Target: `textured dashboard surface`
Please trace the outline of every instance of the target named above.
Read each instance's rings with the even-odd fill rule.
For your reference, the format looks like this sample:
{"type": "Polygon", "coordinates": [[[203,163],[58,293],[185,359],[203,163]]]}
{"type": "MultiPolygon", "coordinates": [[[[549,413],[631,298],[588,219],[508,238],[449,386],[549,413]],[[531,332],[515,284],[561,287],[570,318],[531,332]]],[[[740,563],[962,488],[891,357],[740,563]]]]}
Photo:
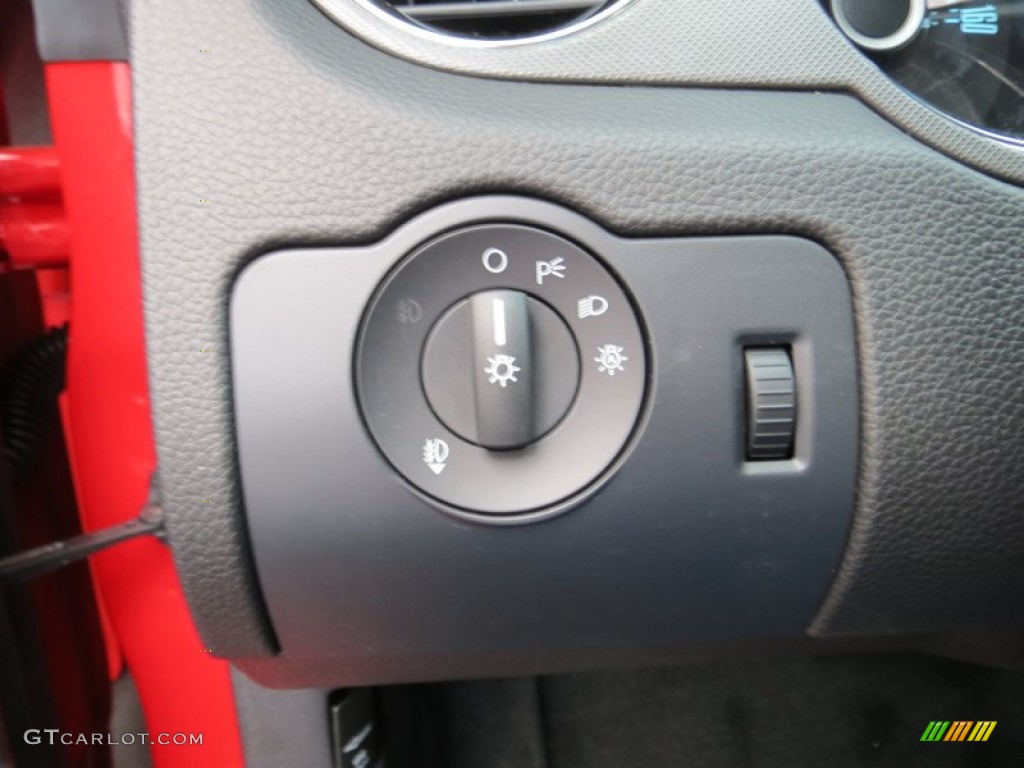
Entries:
{"type": "Polygon", "coordinates": [[[353,32],[393,54],[441,69],[490,77],[568,82],[613,83],[838,90],[852,92],[906,130],[966,162],[1009,179],[1024,181],[1024,148],[993,141],[934,112],[889,79],[838,32],[818,0],[776,0],[738,4],[733,0],[634,0],[603,21],[554,40],[495,48],[458,46],[410,31],[410,26],[396,24],[371,11],[378,0],[314,0],[353,32]]]}
{"type": "Polygon", "coordinates": [[[1019,566],[1024,542],[1024,389],[1024,191],[958,165],[894,128],[851,97],[837,95],[528,84],[454,76],[402,62],[347,36],[308,3],[256,0],[138,0],[131,11],[138,187],[151,385],[164,496],[179,571],[204,641],[220,655],[257,655],[273,648],[247,552],[233,436],[227,342],[227,300],[234,275],[252,256],[284,245],[366,243],[432,203],[480,192],[514,192],[548,198],[579,210],[619,234],[670,235],[786,232],[814,237],[838,255],[850,277],[855,297],[862,370],[863,439],[858,512],[846,561],[815,631],[823,634],[927,631],[1021,621],[1024,572],[1019,566]]]}

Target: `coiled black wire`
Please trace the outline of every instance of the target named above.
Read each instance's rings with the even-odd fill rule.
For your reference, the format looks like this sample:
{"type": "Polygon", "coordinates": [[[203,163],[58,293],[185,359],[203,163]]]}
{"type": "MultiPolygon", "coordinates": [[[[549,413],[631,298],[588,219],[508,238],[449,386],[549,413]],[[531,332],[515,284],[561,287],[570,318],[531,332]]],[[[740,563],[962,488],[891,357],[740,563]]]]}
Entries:
{"type": "Polygon", "coordinates": [[[34,466],[47,428],[57,413],[57,397],[65,386],[65,377],[68,330],[66,325],[42,334],[16,352],[0,372],[0,421],[2,425],[4,449],[10,466],[15,476],[23,476],[34,466]]]}

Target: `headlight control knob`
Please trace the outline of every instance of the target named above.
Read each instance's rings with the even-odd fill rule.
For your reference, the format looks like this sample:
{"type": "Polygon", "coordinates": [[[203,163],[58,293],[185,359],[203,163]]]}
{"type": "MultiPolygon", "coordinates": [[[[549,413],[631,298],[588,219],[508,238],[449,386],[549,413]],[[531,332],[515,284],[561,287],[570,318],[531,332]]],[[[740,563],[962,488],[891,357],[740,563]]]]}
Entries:
{"type": "Polygon", "coordinates": [[[579,381],[579,357],[571,332],[556,312],[541,302],[520,291],[500,290],[479,292],[450,308],[431,330],[424,351],[422,369],[424,389],[434,412],[450,429],[468,441],[492,450],[525,447],[551,430],[570,409],[579,381]]]}
{"type": "Polygon", "coordinates": [[[377,445],[399,474],[420,494],[458,516],[494,521],[496,516],[534,518],[562,511],[600,485],[629,445],[646,397],[647,347],[633,303],[615,277],[594,256],[567,239],[535,227],[513,224],[479,224],[439,236],[408,255],[382,283],[364,315],[355,361],[357,388],[363,418],[377,445]]]}

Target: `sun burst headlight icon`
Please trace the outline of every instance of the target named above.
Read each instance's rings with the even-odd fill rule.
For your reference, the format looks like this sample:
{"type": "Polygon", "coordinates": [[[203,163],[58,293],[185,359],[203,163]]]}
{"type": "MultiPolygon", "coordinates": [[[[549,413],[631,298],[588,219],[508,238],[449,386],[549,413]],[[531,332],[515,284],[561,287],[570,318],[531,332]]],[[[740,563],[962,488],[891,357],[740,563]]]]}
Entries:
{"type": "Polygon", "coordinates": [[[518,380],[515,374],[522,369],[515,365],[515,357],[503,354],[498,354],[488,357],[489,365],[485,367],[484,373],[488,375],[488,381],[493,384],[497,383],[503,388],[507,387],[509,383],[516,383],[518,380]]]}
{"type": "Polygon", "coordinates": [[[612,344],[606,344],[598,349],[598,357],[593,358],[594,362],[598,363],[598,370],[602,373],[606,373],[610,376],[614,376],[617,371],[624,371],[623,363],[630,359],[623,354],[623,347],[612,344]]]}

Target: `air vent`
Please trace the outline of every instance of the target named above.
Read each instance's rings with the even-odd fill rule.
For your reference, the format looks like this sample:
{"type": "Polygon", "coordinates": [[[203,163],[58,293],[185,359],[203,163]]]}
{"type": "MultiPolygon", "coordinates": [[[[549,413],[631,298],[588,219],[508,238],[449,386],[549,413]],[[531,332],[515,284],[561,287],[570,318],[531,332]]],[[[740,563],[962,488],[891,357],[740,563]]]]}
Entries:
{"type": "Polygon", "coordinates": [[[592,18],[617,3],[607,0],[377,0],[398,17],[424,28],[451,36],[487,41],[510,41],[526,39],[566,29],[592,18]]]}

